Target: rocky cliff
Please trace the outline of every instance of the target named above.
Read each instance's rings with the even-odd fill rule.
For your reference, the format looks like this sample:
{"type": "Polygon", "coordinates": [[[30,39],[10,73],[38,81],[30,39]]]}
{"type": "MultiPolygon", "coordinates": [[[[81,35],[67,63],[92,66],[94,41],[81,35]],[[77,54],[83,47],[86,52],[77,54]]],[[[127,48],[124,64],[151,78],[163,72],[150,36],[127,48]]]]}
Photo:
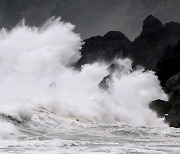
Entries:
{"type": "MultiPolygon", "coordinates": [[[[96,62],[97,61],[102,61],[106,62],[110,64],[110,68],[117,69],[116,64],[113,64],[113,60],[120,57],[123,58],[127,57],[132,59],[134,63],[134,69],[138,66],[142,66],[146,69],[155,71],[160,81],[162,87],[169,97],[169,101],[156,100],[150,103],[150,108],[158,113],[156,114],[161,117],[165,117],[165,121],[172,127],[180,127],[180,24],[176,22],[170,22],[163,25],[160,20],[151,15],[150,15],[143,21],[143,27],[142,31],[138,37],[132,42],[123,34],[117,31],[110,31],[105,35],[101,37],[101,36],[92,37],[88,39],[84,40],[84,44],[81,50],[82,58],[77,62],[76,67],[80,68],[83,64],[96,62]]],[[[111,75],[107,75],[99,85],[104,89],[108,88],[106,83],[111,77],[111,75]]]]}

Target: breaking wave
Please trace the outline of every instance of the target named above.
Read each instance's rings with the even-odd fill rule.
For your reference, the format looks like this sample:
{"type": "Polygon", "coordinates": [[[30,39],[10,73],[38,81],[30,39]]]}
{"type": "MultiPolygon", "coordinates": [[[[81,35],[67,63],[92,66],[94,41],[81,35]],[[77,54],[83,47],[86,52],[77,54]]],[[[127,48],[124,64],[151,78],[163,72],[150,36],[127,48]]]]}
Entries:
{"type": "Polygon", "coordinates": [[[114,61],[120,66],[113,74],[110,81],[107,83],[109,88],[106,90],[99,88],[99,84],[105,76],[109,75],[108,64],[102,63],[87,64],[82,67],[81,71],[75,70],[72,66],[81,56],[79,51],[82,45],[82,41],[79,35],[73,32],[74,26],[68,23],[65,23],[57,19],[52,18],[46,22],[41,28],[33,27],[29,27],[24,24],[17,26],[10,31],[2,29],[0,33],[0,114],[15,118],[18,121],[30,121],[34,115],[33,109],[43,108],[47,110],[69,118],[74,117],[89,120],[94,122],[107,123],[111,124],[121,122],[137,126],[160,126],[164,125],[163,120],[157,118],[155,114],[148,107],[148,103],[156,99],[168,99],[161,88],[158,80],[153,71],[136,70],[132,72],[131,60],[127,59],[118,59],[114,61]]]}

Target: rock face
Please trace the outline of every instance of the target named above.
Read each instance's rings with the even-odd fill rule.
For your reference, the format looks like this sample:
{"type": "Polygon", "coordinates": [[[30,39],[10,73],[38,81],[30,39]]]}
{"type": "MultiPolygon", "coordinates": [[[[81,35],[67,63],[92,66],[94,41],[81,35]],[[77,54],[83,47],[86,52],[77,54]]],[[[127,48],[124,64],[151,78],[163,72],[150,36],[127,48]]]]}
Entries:
{"type": "Polygon", "coordinates": [[[156,101],[152,101],[149,105],[149,107],[153,110],[157,112],[158,117],[163,117],[167,115],[165,114],[168,114],[170,112],[171,104],[168,102],[161,100],[154,100],[156,101]]]}
{"type": "Polygon", "coordinates": [[[76,67],[80,68],[79,67],[84,64],[91,63],[98,61],[104,61],[109,63],[111,68],[108,76],[106,76],[98,86],[104,89],[108,89],[108,85],[111,80],[111,76],[114,71],[114,69],[118,69],[117,65],[113,63],[113,59],[120,57],[122,58],[127,57],[133,59],[134,65],[135,67],[139,65],[151,70],[155,71],[165,92],[169,95],[169,101],[156,100],[150,103],[149,105],[152,110],[156,111],[158,116],[165,117],[165,121],[172,127],[180,127],[180,24],[175,22],[171,22],[164,25],[156,18],[150,15],[144,20],[143,29],[140,35],[132,42],[123,34],[121,32],[113,31],[109,32],[102,37],[100,36],[92,37],[84,41],[85,42],[82,48],[81,52],[82,56],[80,60],[77,62],[76,67]]]}
{"type": "Polygon", "coordinates": [[[165,48],[169,45],[173,46],[177,43],[180,38],[180,24],[175,22],[171,22],[164,25],[156,18],[151,15],[144,20],[143,26],[143,30],[141,33],[135,40],[132,44],[132,49],[131,47],[132,53],[132,57],[134,60],[134,65],[141,65],[145,67],[146,69],[155,70],[158,62],[163,56],[165,51],[165,48]]]}
{"type": "Polygon", "coordinates": [[[180,127],[180,71],[179,73],[173,76],[169,79],[167,80],[165,86],[164,84],[164,88],[169,89],[166,91],[169,96],[169,101],[166,102],[161,100],[157,100],[150,103],[150,105],[149,105],[152,110],[156,111],[159,116],[161,117],[165,117],[165,122],[166,122],[172,127],[180,127]]]}
{"type": "Polygon", "coordinates": [[[168,90],[169,93],[168,93],[170,97],[168,103],[171,104],[171,107],[169,112],[165,120],[167,121],[165,122],[168,122],[170,126],[175,127],[180,127],[180,71],[179,73],[167,80],[166,85],[165,85],[168,90]]]}
{"type": "Polygon", "coordinates": [[[165,50],[163,57],[161,58],[157,64],[156,69],[156,73],[158,76],[161,82],[161,85],[166,87],[168,86],[165,86],[167,80],[172,76],[178,73],[179,71],[180,73],[180,41],[174,46],[168,46],[165,50]]]}
{"type": "Polygon", "coordinates": [[[161,82],[161,84],[164,90],[169,96],[169,101],[164,103],[157,101],[152,102],[150,103],[150,107],[158,113],[161,112],[161,116],[164,116],[162,115],[167,114],[167,116],[165,116],[165,121],[172,127],[180,127],[180,41],[174,46],[168,46],[165,51],[164,55],[160,61],[159,61],[157,66],[157,70],[156,74],[157,74],[161,82]],[[165,113],[164,107],[165,109],[167,105],[168,106],[166,111],[165,113]]]}
{"type": "MultiPolygon", "coordinates": [[[[92,37],[83,41],[86,43],[83,46],[81,51],[82,57],[77,63],[78,68],[79,67],[84,64],[88,63],[92,63],[99,60],[100,61],[112,62],[114,58],[119,57],[123,58],[126,57],[133,59],[133,65],[135,66],[140,65],[146,68],[154,71],[156,70],[156,66],[159,61],[164,55],[166,51],[168,46],[174,46],[180,39],[180,24],[175,22],[171,22],[164,25],[156,18],[150,15],[144,20],[143,26],[143,30],[139,36],[132,42],[123,34],[121,32],[115,31],[108,32],[107,34],[102,37],[100,36],[92,37]]],[[[166,52],[169,53],[169,50],[166,52]]]]}
{"type": "Polygon", "coordinates": [[[125,35],[120,32],[115,31],[111,31],[102,37],[100,36],[93,37],[88,39],[84,41],[85,43],[82,48],[81,52],[82,56],[80,60],[77,62],[76,66],[79,67],[84,64],[91,63],[98,61],[102,61],[109,62],[113,61],[113,59],[117,57],[117,58],[122,57],[126,57],[130,54],[131,48],[131,42],[125,35]]]}

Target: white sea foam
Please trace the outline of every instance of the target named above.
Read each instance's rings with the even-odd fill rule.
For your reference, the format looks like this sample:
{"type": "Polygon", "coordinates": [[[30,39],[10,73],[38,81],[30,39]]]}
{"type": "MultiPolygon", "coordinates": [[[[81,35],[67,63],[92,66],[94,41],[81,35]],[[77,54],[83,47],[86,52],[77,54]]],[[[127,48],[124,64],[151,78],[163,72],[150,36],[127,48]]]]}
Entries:
{"type": "Polygon", "coordinates": [[[15,138],[15,140],[17,136],[21,134],[20,133],[16,127],[11,123],[5,122],[0,122],[0,140],[5,139],[11,139],[15,138]]]}
{"type": "Polygon", "coordinates": [[[131,73],[131,61],[127,59],[120,59],[115,61],[121,66],[121,71],[116,71],[112,76],[112,80],[109,84],[109,90],[107,91],[99,88],[98,85],[104,77],[108,75],[107,64],[100,63],[96,63],[89,65],[83,65],[81,72],[69,67],[76,62],[80,57],[79,51],[82,44],[81,38],[76,34],[73,31],[74,26],[68,23],[64,23],[57,19],[51,19],[41,28],[29,27],[24,25],[15,27],[14,29],[9,32],[3,29],[0,34],[0,107],[0,113],[13,116],[21,120],[31,120],[34,112],[30,111],[34,108],[46,108],[46,109],[57,113],[63,116],[82,118],[103,123],[110,123],[123,122],[132,125],[159,126],[163,125],[162,119],[157,119],[155,113],[148,109],[148,103],[153,100],[158,99],[168,99],[161,89],[157,78],[153,72],[149,71],[138,70],[131,73]]]}

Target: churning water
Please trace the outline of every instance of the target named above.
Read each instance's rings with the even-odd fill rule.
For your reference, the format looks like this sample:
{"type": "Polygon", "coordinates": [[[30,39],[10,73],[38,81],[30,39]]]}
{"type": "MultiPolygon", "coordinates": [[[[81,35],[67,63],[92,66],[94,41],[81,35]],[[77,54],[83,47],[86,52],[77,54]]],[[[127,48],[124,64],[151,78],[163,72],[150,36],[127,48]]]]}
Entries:
{"type": "Polygon", "coordinates": [[[9,31],[2,29],[0,33],[0,153],[23,153],[83,153],[179,153],[180,139],[180,133],[179,129],[169,128],[163,123],[163,119],[159,119],[148,107],[149,102],[156,99],[162,99],[167,100],[167,97],[162,90],[158,80],[154,73],[150,71],[145,71],[141,69],[132,71],[130,59],[118,59],[114,61],[120,66],[113,74],[110,82],[108,82],[109,90],[100,89],[98,85],[104,77],[108,75],[108,64],[98,62],[93,64],[84,65],[81,70],[75,70],[72,66],[81,56],[79,50],[81,49],[82,43],[81,37],[73,32],[74,26],[68,23],[61,22],[60,19],[55,19],[51,18],[41,28],[29,27],[22,24],[9,31]]]}

